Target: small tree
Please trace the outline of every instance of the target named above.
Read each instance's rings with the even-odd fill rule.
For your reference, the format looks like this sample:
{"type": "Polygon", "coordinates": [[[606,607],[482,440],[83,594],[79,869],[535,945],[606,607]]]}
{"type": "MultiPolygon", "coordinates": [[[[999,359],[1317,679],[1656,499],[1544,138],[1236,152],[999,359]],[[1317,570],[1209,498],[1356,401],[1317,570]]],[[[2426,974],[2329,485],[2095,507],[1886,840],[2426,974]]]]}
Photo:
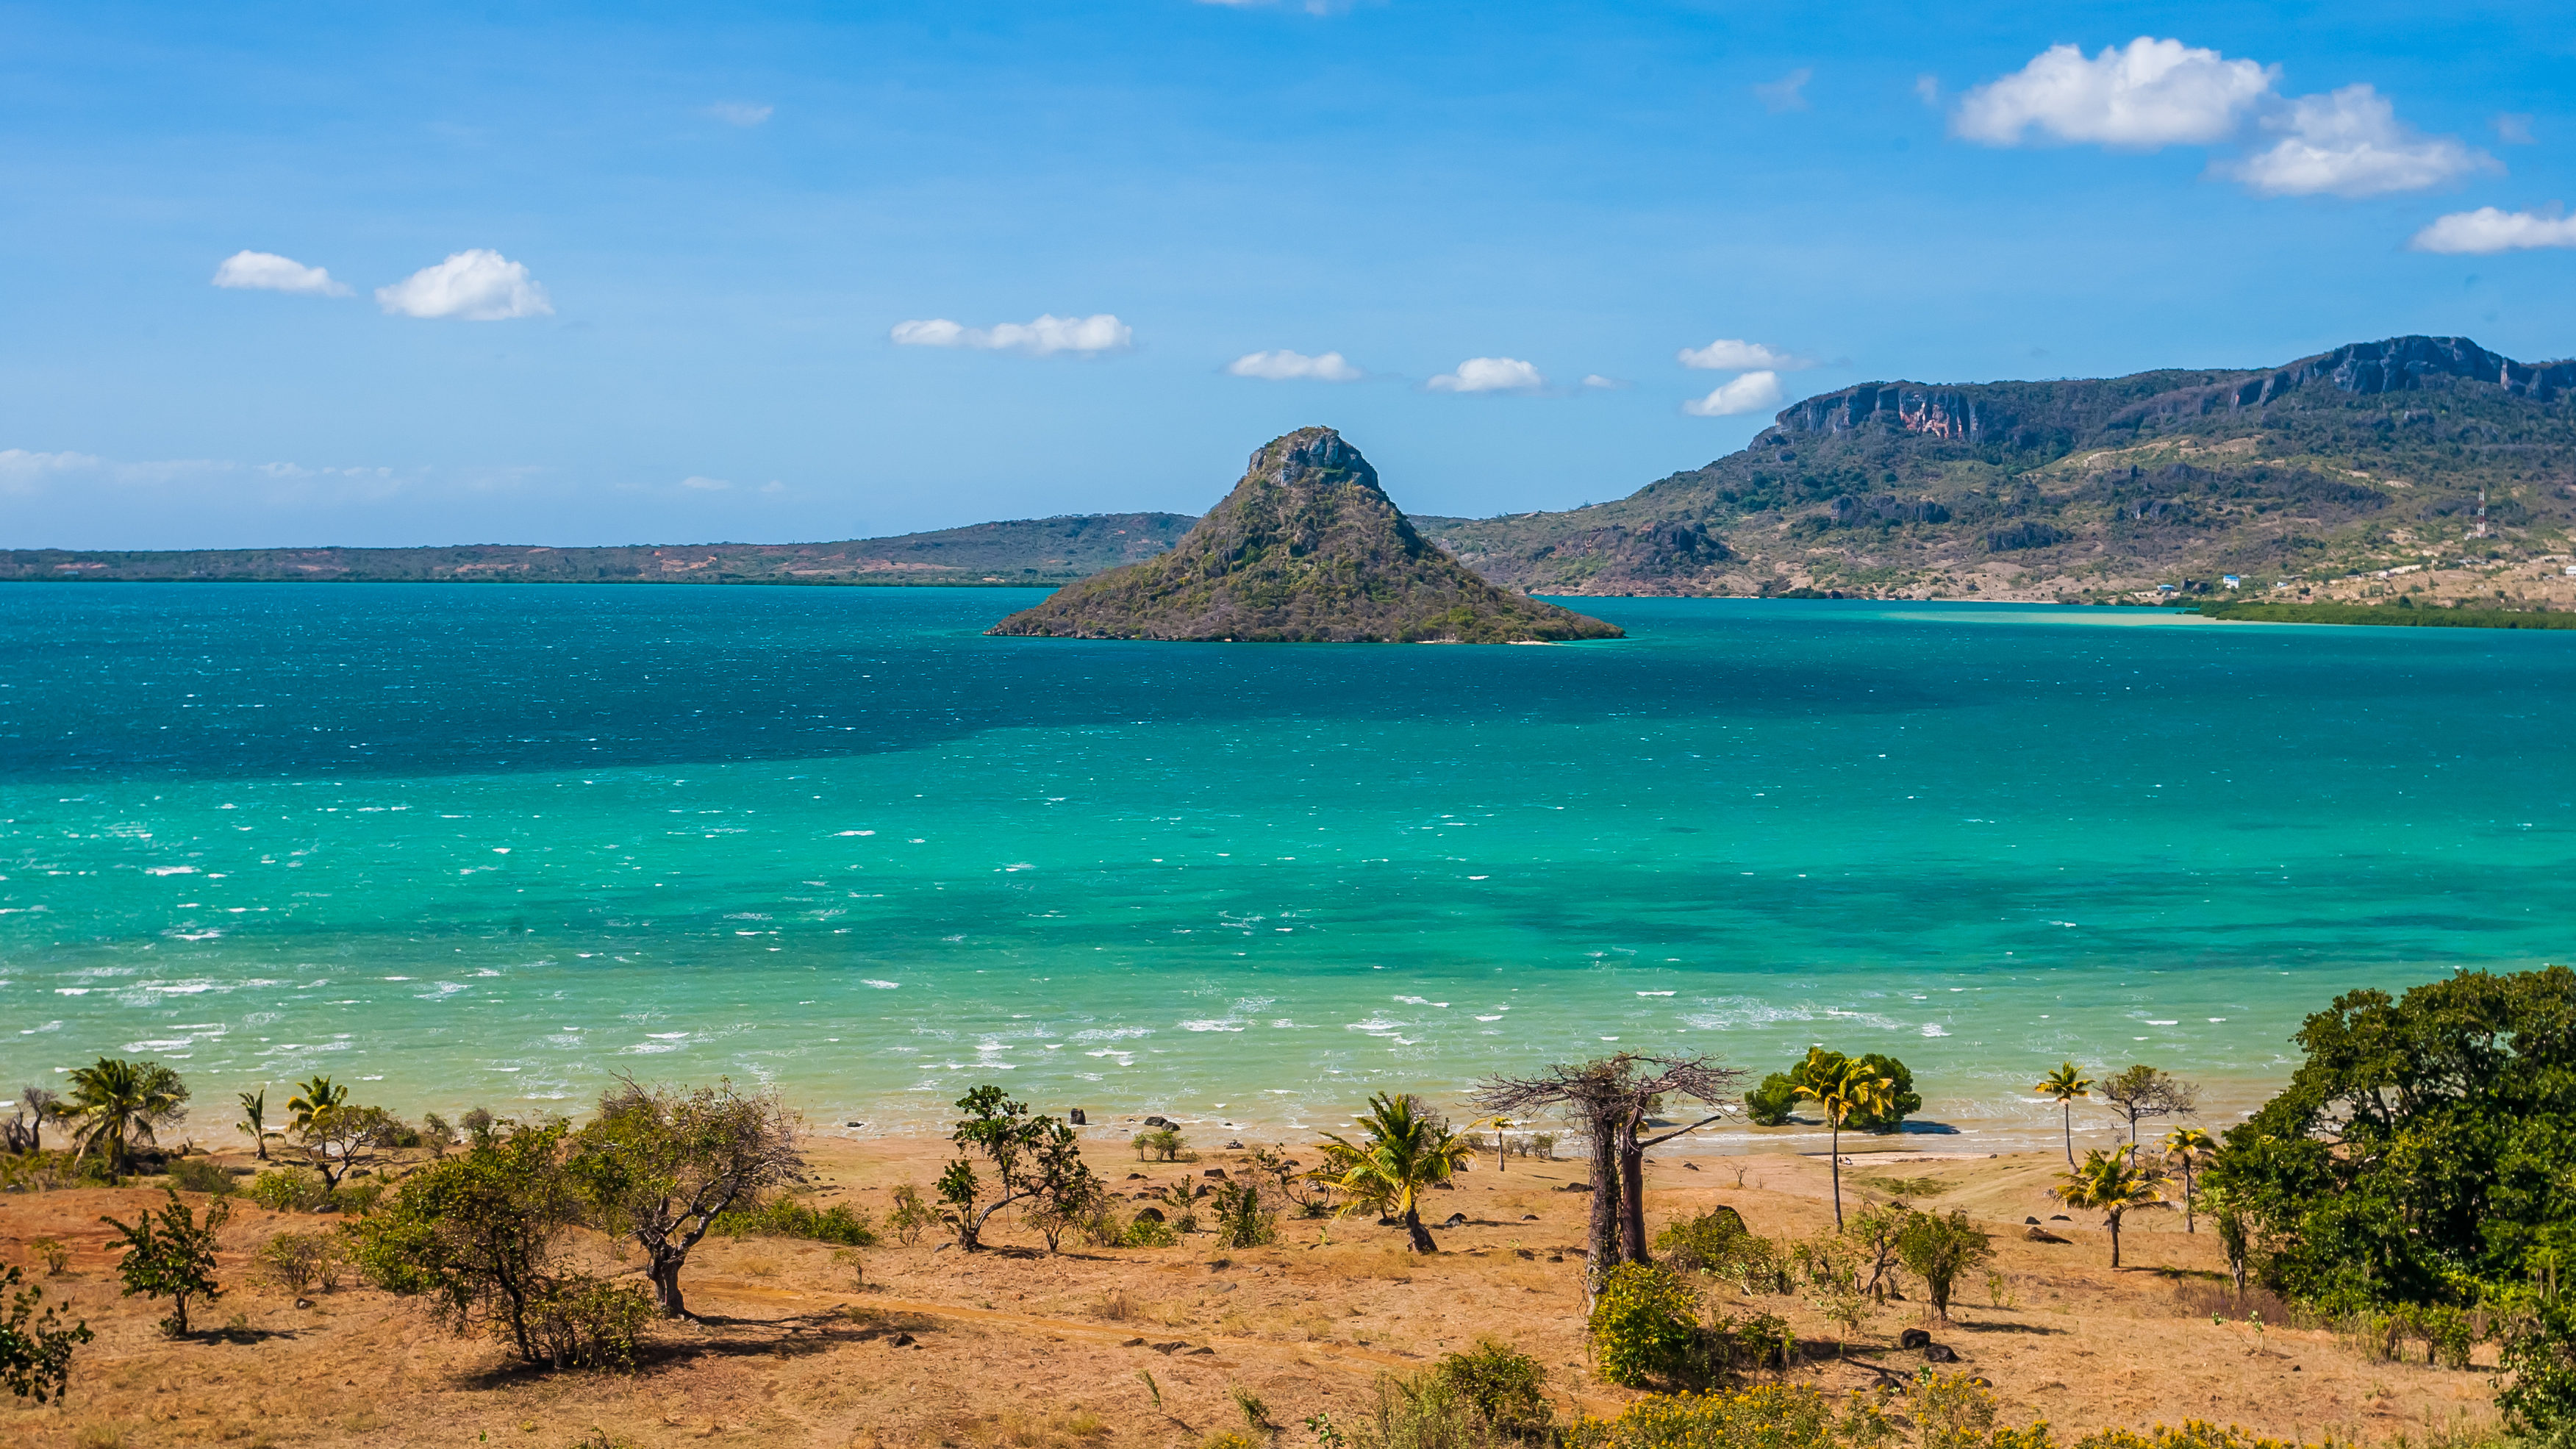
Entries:
{"type": "Polygon", "coordinates": [[[1988,1235],[1974,1226],[1964,1211],[1954,1210],[1946,1216],[1920,1212],[1908,1213],[1895,1241],[1898,1254],[1908,1271],[1923,1279],[1938,1320],[1949,1323],[1948,1307],[1956,1281],[1991,1259],[1994,1253],[1988,1235]]]}
{"type": "Polygon", "coordinates": [[[2133,1159],[2139,1144],[2139,1124],[2142,1119],[2191,1114],[2196,1110],[2198,1087],[2151,1066],[2138,1063],[2100,1082],[2098,1092],[2124,1116],[2133,1159]]]}
{"type": "Polygon", "coordinates": [[[2110,1239],[2112,1268],[2120,1268],[2120,1230],[2125,1211],[2169,1206],[2161,1194],[2162,1175],[2136,1165],[2124,1154],[2092,1149],[2074,1171],[2062,1174],[2050,1193],[2077,1211],[2103,1211],[2110,1239]]]}
{"type": "Polygon", "coordinates": [[[1819,1047],[1813,1049],[1797,1071],[1797,1095],[1817,1102],[1825,1112],[1832,1132],[1831,1171],[1837,1230],[1844,1225],[1839,1176],[1839,1134],[1849,1119],[1884,1111],[1891,1085],[1889,1078],[1876,1073],[1863,1060],[1852,1060],[1819,1047]]]}
{"type": "Polygon", "coordinates": [[[1278,1211],[1265,1206],[1262,1192],[1253,1182],[1230,1182],[1216,1190],[1212,1203],[1219,1248],[1230,1249],[1262,1246],[1276,1240],[1278,1211]]]}
{"type": "Polygon", "coordinates": [[[339,1106],[347,1100],[348,1086],[335,1084],[328,1075],[318,1075],[305,1083],[297,1084],[296,1093],[287,1103],[290,1129],[299,1131],[306,1127],[316,1113],[339,1106]]]}
{"type": "Polygon", "coordinates": [[[44,1122],[50,1117],[60,1115],[59,1098],[55,1092],[30,1084],[21,1089],[12,1121],[0,1125],[0,1151],[32,1153],[42,1149],[41,1134],[44,1122]]]}
{"type": "Polygon", "coordinates": [[[218,1201],[200,1221],[174,1188],[170,1188],[156,1228],[154,1212],[144,1208],[133,1225],[103,1215],[100,1221],[116,1229],[128,1248],[120,1264],[124,1296],[169,1297],[174,1310],[160,1325],[173,1338],[189,1334],[188,1311],[191,1299],[216,1300],[222,1292],[214,1277],[217,1235],[229,1214],[229,1203],[218,1201]]]}
{"type": "Polygon", "coordinates": [[[2076,1165],[2071,1145],[2071,1101],[2086,1096],[2095,1083],[2084,1076],[2073,1062],[2067,1061],[2039,1081],[2033,1089],[2060,1102],[2066,1158],[2070,1168],[2076,1165]]]}
{"type": "Polygon", "coordinates": [[[1446,1123],[1416,1098],[1382,1093],[1371,1097],[1360,1143],[1328,1133],[1322,1152],[1325,1162],[1312,1175],[1346,1196],[1342,1212],[1371,1208],[1402,1220],[1414,1253],[1437,1253],[1437,1244],[1419,1217],[1419,1194],[1462,1170],[1473,1157],[1474,1145],[1449,1130],[1446,1123]]]}
{"type": "Polygon", "coordinates": [[[1679,1273],[1654,1265],[1620,1264],[1606,1272],[1586,1326],[1603,1380],[1631,1388],[1644,1387],[1653,1379],[1678,1377],[1688,1371],[1701,1336],[1700,1296],[1679,1273]]]}
{"type": "Polygon", "coordinates": [[[93,1338],[84,1321],[66,1329],[59,1325],[59,1308],[42,1305],[43,1293],[39,1286],[20,1287],[21,1269],[13,1265],[0,1270],[0,1291],[12,1290],[5,1311],[0,1311],[0,1383],[6,1383],[15,1396],[41,1403],[64,1394],[73,1349],[93,1338]]]}
{"type": "Polygon", "coordinates": [[[74,1070],[68,1075],[69,1101],[56,1111],[74,1122],[73,1142],[76,1155],[100,1154],[113,1181],[125,1174],[132,1142],[154,1143],[157,1129],[171,1125],[182,1117],[189,1093],[178,1073],[157,1063],[101,1058],[93,1066],[74,1070]]]}
{"type": "Polygon", "coordinates": [[[2186,1233],[2196,1233],[2195,1178],[2197,1170],[2215,1155],[2217,1144],[2205,1130],[2187,1126],[2174,1128],[2166,1134],[2161,1144],[2167,1160],[2180,1167],[2184,1185],[2183,1204],[2186,1215],[2186,1233]]]}
{"type": "Polygon", "coordinates": [[[337,1098],[331,1104],[297,1116],[294,1132],[295,1146],[308,1165],[322,1176],[325,1189],[336,1192],[343,1177],[356,1167],[375,1161],[378,1152],[391,1141],[401,1125],[388,1112],[378,1107],[349,1105],[337,1098]]]}
{"type": "Polygon", "coordinates": [[[603,1227],[632,1236],[646,1254],[646,1272],[664,1317],[687,1316],[678,1280],[689,1253],[722,1213],[739,1202],[747,1205],[763,1190],[795,1178],[802,1170],[796,1120],[772,1090],[746,1095],[727,1082],[686,1091],[648,1090],[628,1080],[602,1097],[597,1118],[574,1136],[568,1170],[596,1208],[603,1227]]]}
{"type": "Polygon", "coordinates": [[[268,1161],[267,1133],[264,1127],[265,1087],[258,1091],[238,1093],[238,1097],[245,1119],[237,1124],[237,1129],[246,1132],[254,1141],[256,1159],[262,1161],[268,1161]]]}
{"type": "MultiPolygon", "coordinates": [[[[999,1193],[988,1200],[971,1155],[951,1160],[938,1183],[938,1196],[954,1210],[959,1246],[969,1252],[981,1248],[981,1232],[993,1214],[1009,1204],[1034,1200],[1041,1206],[1085,1204],[1098,1190],[1097,1183],[1080,1156],[1078,1136],[1069,1125],[1048,1116],[1031,1114],[1024,1103],[1009,1100],[999,1087],[978,1086],[955,1103],[965,1115],[952,1130],[952,1142],[965,1154],[982,1154],[995,1171],[999,1193]]],[[[1067,1211],[1065,1221],[1078,1221],[1078,1212],[1067,1211]]]]}
{"type": "MultiPolygon", "coordinates": [[[[1853,1217],[1847,1233],[1865,1245],[1870,1257],[1870,1277],[1860,1290],[1882,1304],[1895,1277],[1893,1269],[1899,1260],[1898,1239],[1913,1216],[1901,1201],[1887,1205],[1865,1204],[1853,1217]]],[[[1737,1231],[1742,1232],[1739,1217],[1737,1231]]]]}

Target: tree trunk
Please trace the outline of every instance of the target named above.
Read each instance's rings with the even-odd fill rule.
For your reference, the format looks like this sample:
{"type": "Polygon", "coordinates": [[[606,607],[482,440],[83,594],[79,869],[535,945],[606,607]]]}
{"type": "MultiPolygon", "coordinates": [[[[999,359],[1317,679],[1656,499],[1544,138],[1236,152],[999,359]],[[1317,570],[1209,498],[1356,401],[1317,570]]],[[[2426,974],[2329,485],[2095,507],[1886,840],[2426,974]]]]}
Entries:
{"type": "Polygon", "coordinates": [[[1586,1311],[1598,1294],[1603,1277],[1618,1260],[1619,1247],[1620,1187],[1615,1137],[1609,1123],[1596,1119],[1592,1125],[1591,1197],[1585,1277],[1586,1311]]]}
{"type": "Polygon", "coordinates": [[[1418,1254],[1431,1255],[1438,1252],[1436,1242],[1420,1218],[1418,1208],[1408,1205],[1404,1214],[1403,1221],[1409,1236],[1411,1250],[1418,1254]]]}
{"type": "Polygon", "coordinates": [[[1620,1261],[1642,1265],[1650,1262],[1643,1215],[1642,1148],[1636,1144],[1634,1120],[1623,1120],[1618,1153],[1620,1182],[1619,1215],[1620,1261]]]}
{"type": "Polygon", "coordinates": [[[2063,1099],[2061,1101],[2065,1140],[2065,1155],[2071,1169],[2075,1165],[2071,1144],[2071,1100],[2063,1099]]]}
{"type": "Polygon", "coordinates": [[[2193,1182],[2193,1165],[2187,1157],[2184,1164],[2185,1188],[2186,1227],[2187,1234],[2196,1234],[2196,1218],[2193,1182]]]}
{"type": "Polygon", "coordinates": [[[1832,1185],[1837,1231],[1841,1231],[1845,1225],[1839,1187],[1839,1138],[1840,1118],[1829,1114],[1829,1122],[1832,1130],[1830,1160],[1832,1176],[1832,1185]]]}
{"type": "Polygon", "coordinates": [[[2111,1255],[2111,1266],[2116,1272],[2120,1267],[2120,1218],[2117,1213],[2108,1217],[2107,1222],[2110,1237],[2111,1255]]]}
{"type": "Polygon", "coordinates": [[[679,1279],[686,1255],[661,1247],[648,1247],[647,1275],[664,1318],[677,1319],[687,1317],[679,1279]]]}

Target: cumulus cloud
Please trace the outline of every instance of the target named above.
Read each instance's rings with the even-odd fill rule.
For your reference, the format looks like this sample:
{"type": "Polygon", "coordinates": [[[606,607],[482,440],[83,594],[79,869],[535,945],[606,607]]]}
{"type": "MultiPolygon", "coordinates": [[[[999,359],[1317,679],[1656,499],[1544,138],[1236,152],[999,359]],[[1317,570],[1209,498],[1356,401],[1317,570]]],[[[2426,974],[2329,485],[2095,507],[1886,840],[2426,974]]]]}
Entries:
{"type": "Polygon", "coordinates": [[[1741,340],[1719,338],[1703,348],[1680,350],[1676,359],[1685,367],[1701,370],[1740,371],[1758,369],[1783,370],[1805,370],[1819,365],[1816,360],[1776,350],[1766,345],[1741,340]]]}
{"type": "Polygon", "coordinates": [[[2229,60],[2216,51],[2140,36],[2124,48],[2107,47],[2090,60],[2074,45],[2056,45],[2030,61],[2022,70],[1967,91],[1953,116],[1953,131],[1964,138],[1995,146],[2021,145],[2035,129],[2041,139],[2147,149],[2180,143],[2213,143],[2230,138],[2271,91],[2279,71],[2246,59],[2229,60]]]}
{"type": "Polygon", "coordinates": [[[1704,417],[1727,417],[1773,409],[1782,401],[1783,391],[1775,372],[1764,370],[1748,372],[1720,385],[1703,398],[1686,400],[1681,409],[1689,415],[1704,417]]]}
{"type": "Polygon", "coordinates": [[[221,288],[267,290],[306,295],[342,297],[353,295],[350,288],[332,278],[325,268],[307,266],[279,254],[243,250],[222,261],[212,279],[212,284],[221,288]]]}
{"type": "Polygon", "coordinates": [[[704,107],[704,113],[726,124],[743,128],[758,127],[772,117],[775,109],[773,105],[735,102],[723,102],[704,107]]]}
{"type": "Polygon", "coordinates": [[[1547,380],[1534,365],[1526,361],[1504,357],[1476,357],[1462,361],[1453,372],[1431,378],[1427,385],[1433,390],[1463,393],[1538,391],[1547,387],[1547,380]]]}
{"type": "Polygon", "coordinates": [[[1587,389],[1602,390],[1622,390],[1633,385],[1627,381],[1598,374],[1588,374],[1581,380],[1581,386],[1587,389]]]}
{"type": "Polygon", "coordinates": [[[543,288],[532,280],[527,268],[493,250],[478,248],[452,254],[443,263],[421,269],[402,281],[375,290],[376,299],[385,313],[424,319],[503,320],[551,314],[554,310],[543,288]]]}
{"type": "Polygon", "coordinates": [[[1310,356],[1286,349],[1248,353],[1228,364],[1226,371],[1234,376],[1274,380],[1313,380],[1338,383],[1359,380],[1364,372],[1351,365],[1338,351],[1310,356]]]}
{"type": "Polygon", "coordinates": [[[2472,211],[2444,215],[2418,232],[2409,243],[2411,250],[2436,253],[2485,255],[2515,250],[2551,248],[2576,248],[2576,219],[2558,215],[2553,207],[2549,213],[2507,212],[2489,205],[2472,211]]]}
{"type": "Polygon", "coordinates": [[[1037,357],[1062,353],[1095,354],[1125,350],[1132,345],[1132,328],[1113,315],[1104,313],[1082,318],[1060,317],[1045,313],[1027,324],[1007,323],[988,328],[971,328],[945,318],[898,322],[889,333],[896,345],[959,348],[995,351],[1014,351],[1037,357]]]}
{"type": "Polygon", "coordinates": [[[2348,198],[2427,189],[2480,170],[2501,169],[2494,157],[2447,137],[2425,137],[2397,120],[2391,103],[2368,84],[2353,84],[2327,94],[2298,98],[2268,128],[2287,132],[2279,142],[2240,161],[2215,168],[2267,196],[2334,194],[2348,198]]]}
{"type": "Polygon", "coordinates": [[[1768,111],[1774,114],[1808,109],[1808,103],[1802,91],[1813,77],[1813,69],[1804,67],[1793,70],[1776,81],[1754,85],[1751,90],[1768,111]]]}

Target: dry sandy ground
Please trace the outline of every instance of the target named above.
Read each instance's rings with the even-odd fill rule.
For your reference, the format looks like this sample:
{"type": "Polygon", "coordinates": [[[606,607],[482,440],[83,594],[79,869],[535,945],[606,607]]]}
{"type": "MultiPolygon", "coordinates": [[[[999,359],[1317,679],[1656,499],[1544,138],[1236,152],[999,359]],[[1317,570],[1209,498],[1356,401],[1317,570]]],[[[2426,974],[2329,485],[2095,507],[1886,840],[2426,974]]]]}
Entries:
{"type": "MultiPolygon", "coordinates": [[[[1366,1220],[1283,1220],[1279,1245],[1219,1255],[1204,1235],[1169,1249],[1033,1253],[1030,1235],[1005,1229],[1001,1249],[968,1257],[933,1244],[863,1250],[862,1281],[830,1247],[777,1238],[703,1244],[683,1281],[704,1323],[667,1330],[632,1375],[535,1374],[513,1369],[491,1341],[447,1337],[414,1306],[348,1285],[303,1307],[248,1282],[249,1253],[270,1233],[316,1222],[239,1208],[226,1232],[224,1263],[240,1284],[201,1316],[213,1328],[240,1314],[245,1330],[229,1339],[169,1342],[153,1326],[163,1309],[119,1297],[101,1212],[127,1216],[156,1192],[92,1190],[0,1197],[0,1258],[32,1264],[28,1239],[52,1235],[75,1248],[70,1276],[44,1280],[49,1297],[67,1296],[99,1336],[79,1354],[67,1406],[0,1406],[0,1445],[511,1445],[563,1449],[600,1431],[631,1445],[1016,1446],[1023,1449],[1193,1445],[1241,1422],[1230,1388],[1262,1397],[1288,1445],[1308,1442],[1299,1421],[1318,1411],[1356,1412],[1379,1374],[1418,1372],[1440,1354],[1493,1335],[1541,1358],[1563,1405],[1607,1415],[1630,1396],[1587,1373],[1577,1317],[1582,1218],[1581,1165],[1514,1160],[1504,1173],[1483,1162],[1425,1216],[1466,1215],[1429,1261],[1403,1253],[1401,1233],[1366,1220]]],[[[2070,1245],[2028,1242],[2022,1218],[2055,1211],[2041,1195],[2059,1159],[2036,1153],[1966,1160],[1862,1160],[1846,1175],[1938,1180],[1926,1205],[1963,1207],[1994,1228],[2010,1306],[1990,1306],[1983,1282],[1962,1285],[1953,1325],[1932,1331],[1995,1385],[2013,1419],[2045,1418],[2061,1431],[2205,1418],[2282,1436],[2383,1439],[2491,1411],[2487,1374],[2363,1361],[2324,1333],[2214,1325],[2176,1307],[2177,1276],[2219,1267],[2214,1239],[2183,1234],[2178,1214],[2146,1214],[2123,1235],[2129,1268],[2114,1275],[2097,1225],[2051,1223],[2070,1245]]],[[[1831,1226],[1823,1161],[1777,1155],[1659,1159],[1650,1176],[1651,1221],[1729,1202],[1763,1235],[1801,1237],[1831,1226]]],[[[1831,1330],[1801,1299],[1717,1289],[1714,1305],[1787,1315],[1825,1357],[1803,1373],[1829,1388],[1874,1383],[1865,1361],[1910,1373],[1922,1356],[1891,1347],[1899,1330],[1924,1323],[1920,1303],[1890,1304],[1848,1364],[1831,1361],[1831,1330]]],[[[892,1184],[931,1180],[943,1143],[816,1143],[825,1201],[847,1198],[882,1218],[892,1184]]],[[[1220,1151],[1188,1166],[1136,1164],[1113,1135],[1097,1133],[1093,1160],[1125,1191],[1236,1162],[1220,1151]]]]}

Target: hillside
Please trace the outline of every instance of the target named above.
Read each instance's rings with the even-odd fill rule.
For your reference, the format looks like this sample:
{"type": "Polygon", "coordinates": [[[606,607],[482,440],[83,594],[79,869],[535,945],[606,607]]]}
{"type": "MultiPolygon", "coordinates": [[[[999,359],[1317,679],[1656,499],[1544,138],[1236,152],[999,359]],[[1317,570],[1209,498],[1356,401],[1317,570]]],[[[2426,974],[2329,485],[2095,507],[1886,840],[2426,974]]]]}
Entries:
{"type": "Polygon", "coordinates": [[[1316,427],[1285,434],[1254,453],[1244,475],[1228,496],[1167,553],[1067,586],[1044,603],[1003,620],[993,634],[1180,641],[1489,643],[1619,637],[1616,627],[1491,585],[1421,537],[1386,495],[1367,460],[1332,429],[1316,427]]]}
{"type": "Polygon", "coordinates": [[[1160,553],[1195,522],[1181,515],[1151,512],[1067,516],[991,523],[883,538],[807,544],[730,544],[572,548],[502,545],[407,548],[337,548],[114,552],[57,550],[0,551],[0,581],[63,579],[118,581],[219,581],[676,583],[1046,585],[1062,583],[1160,553]]]}
{"type": "Polygon", "coordinates": [[[2459,338],[2406,337],[2351,345],[2272,369],[2166,370],[2108,379],[1968,384],[1866,383],[1791,405],[1746,450],[1661,480],[1620,501],[1573,510],[1485,519],[1420,518],[1420,529],[1497,584],[1551,594],[1772,594],[1814,592],[2099,599],[2152,592],[2162,583],[2197,592],[2234,573],[2249,591],[2284,581],[2318,595],[2357,597],[2395,589],[2378,572],[2445,563],[2462,591],[2482,596],[2516,563],[2517,599],[2549,591],[2529,562],[2565,551],[2576,514],[2576,363],[2520,364],[2459,338]]]}

